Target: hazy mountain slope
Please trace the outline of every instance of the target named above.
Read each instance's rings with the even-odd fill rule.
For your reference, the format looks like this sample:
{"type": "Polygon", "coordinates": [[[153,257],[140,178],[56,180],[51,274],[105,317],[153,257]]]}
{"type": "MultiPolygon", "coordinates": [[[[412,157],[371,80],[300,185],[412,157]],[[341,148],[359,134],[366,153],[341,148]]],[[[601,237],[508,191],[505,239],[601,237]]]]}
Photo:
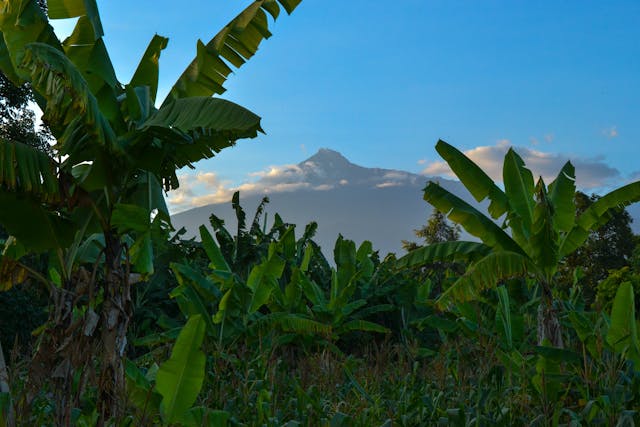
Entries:
{"type": "MultiPolygon", "coordinates": [[[[279,213],[286,222],[297,224],[298,236],[308,222],[317,221],[319,226],[316,240],[327,254],[331,254],[336,238],[340,234],[359,243],[369,239],[382,255],[391,252],[401,253],[401,240],[414,240],[413,230],[425,223],[431,211],[430,206],[422,200],[422,190],[429,178],[408,172],[375,168],[366,168],[355,165],[335,151],[323,149],[308,159],[292,167],[275,177],[266,176],[260,179],[260,187],[273,188],[292,187],[298,184],[306,184],[295,191],[269,192],[270,203],[267,207],[269,225],[275,213],[279,213]]],[[[199,224],[207,224],[211,212],[223,218],[231,230],[237,226],[230,202],[199,207],[174,215],[172,220],[176,228],[185,227],[191,236],[196,235],[199,224]]],[[[251,219],[259,202],[264,194],[241,195],[241,204],[251,219]]],[[[469,197],[461,184],[457,182],[439,179],[442,185],[465,198],[469,197]]]]}
{"type": "MultiPolygon", "coordinates": [[[[254,194],[240,194],[241,204],[247,213],[248,221],[252,220],[255,211],[266,190],[271,201],[267,207],[269,225],[275,213],[279,213],[284,221],[297,225],[297,236],[301,235],[305,225],[312,221],[317,221],[319,226],[316,238],[326,255],[331,256],[336,237],[340,234],[359,243],[368,239],[383,256],[389,252],[402,253],[401,240],[416,240],[413,231],[425,223],[431,212],[431,208],[422,198],[422,190],[428,180],[438,180],[442,186],[477,207],[478,205],[460,182],[424,176],[403,171],[375,168],[367,168],[352,164],[337,151],[323,149],[300,164],[283,168],[276,174],[266,174],[259,181],[257,187],[265,190],[254,194]]],[[[208,219],[212,212],[224,219],[230,230],[235,230],[236,221],[230,202],[196,208],[173,215],[172,220],[176,228],[184,227],[189,231],[188,236],[194,236],[201,224],[209,224],[208,219]]],[[[633,218],[640,218],[640,203],[628,207],[633,218]]],[[[631,225],[635,233],[640,232],[640,221],[636,221],[631,225]]]]}

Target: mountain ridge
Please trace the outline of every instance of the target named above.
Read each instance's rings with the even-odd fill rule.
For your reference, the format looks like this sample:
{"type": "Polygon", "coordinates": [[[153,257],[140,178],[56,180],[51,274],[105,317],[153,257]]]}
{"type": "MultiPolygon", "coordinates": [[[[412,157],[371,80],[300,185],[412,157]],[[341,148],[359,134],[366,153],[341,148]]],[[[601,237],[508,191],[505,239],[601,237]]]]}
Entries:
{"type": "MultiPolygon", "coordinates": [[[[437,181],[446,189],[482,211],[486,208],[487,202],[477,203],[460,182],[439,177],[431,177],[400,170],[362,167],[351,162],[338,151],[322,148],[313,155],[297,164],[284,167],[263,175],[257,182],[263,191],[246,194],[240,193],[241,203],[248,216],[252,217],[263,196],[268,196],[270,201],[265,210],[272,219],[277,212],[284,221],[296,225],[296,232],[299,236],[310,221],[318,222],[317,241],[328,258],[332,257],[333,245],[339,234],[359,244],[368,239],[383,257],[390,252],[402,255],[401,240],[416,241],[414,230],[425,224],[433,209],[423,199],[423,189],[429,180],[437,181]]],[[[172,216],[172,221],[177,230],[184,226],[187,230],[187,237],[197,236],[198,227],[203,224],[209,226],[209,215],[213,213],[224,220],[230,230],[235,230],[236,218],[229,199],[227,203],[216,203],[183,211],[172,216]]],[[[640,203],[627,208],[634,218],[640,217],[640,203]]],[[[637,234],[639,225],[636,221],[633,228],[637,234]]],[[[464,232],[462,238],[470,238],[464,232]]]]}

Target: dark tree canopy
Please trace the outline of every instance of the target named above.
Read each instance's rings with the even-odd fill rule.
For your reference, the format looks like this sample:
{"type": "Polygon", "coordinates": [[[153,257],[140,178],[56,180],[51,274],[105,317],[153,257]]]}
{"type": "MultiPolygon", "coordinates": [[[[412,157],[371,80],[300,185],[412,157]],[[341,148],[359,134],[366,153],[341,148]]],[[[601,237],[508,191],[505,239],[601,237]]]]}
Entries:
{"type": "MultiPolygon", "coordinates": [[[[625,209],[614,213],[609,221],[601,227],[591,232],[585,244],[567,257],[561,271],[561,280],[566,286],[572,282],[573,273],[577,267],[582,270],[583,276],[580,280],[585,297],[589,302],[593,302],[598,283],[608,277],[610,270],[616,270],[630,265],[636,244],[636,240],[630,225],[633,220],[625,209]]],[[[576,192],[576,206],[578,213],[583,212],[601,197],[594,195],[589,196],[580,192],[576,192]]]]}
{"type": "MultiPolygon", "coordinates": [[[[415,235],[423,240],[424,244],[428,245],[450,241],[455,241],[459,239],[460,235],[460,226],[456,224],[452,225],[449,223],[446,217],[441,211],[434,209],[426,225],[422,226],[420,229],[414,230],[415,235]]],[[[410,251],[418,248],[423,245],[410,241],[403,240],[402,245],[403,249],[410,251]]]]}
{"type": "Polygon", "coordinates": [[[0,73],[0,138],[6,139],[12,141],[25,143],[29,145],[51,154],[49,142],[51,138],[49,131],[44,127],[40,126],[39,130],[36,121],[36,114],[29,106],[29,102],[33,102],[33,92],[28,84],[17,87],[6,78],[6,76],[0,73]]]}

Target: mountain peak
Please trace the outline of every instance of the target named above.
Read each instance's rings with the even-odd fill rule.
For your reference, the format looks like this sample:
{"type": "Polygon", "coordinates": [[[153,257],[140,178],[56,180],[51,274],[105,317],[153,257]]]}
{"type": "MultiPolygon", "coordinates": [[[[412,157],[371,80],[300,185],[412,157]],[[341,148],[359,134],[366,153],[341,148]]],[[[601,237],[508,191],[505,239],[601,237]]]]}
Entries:
{"type": "Polygon", "coordinates": [[[326,148],[320,148],[318,152],[306,160],[301,162],[301,166],[310,162],[314,163],[312,164],[332,167],[348,166],[352,165],[351,162],[340,153],[334,150],[326,148]]]}

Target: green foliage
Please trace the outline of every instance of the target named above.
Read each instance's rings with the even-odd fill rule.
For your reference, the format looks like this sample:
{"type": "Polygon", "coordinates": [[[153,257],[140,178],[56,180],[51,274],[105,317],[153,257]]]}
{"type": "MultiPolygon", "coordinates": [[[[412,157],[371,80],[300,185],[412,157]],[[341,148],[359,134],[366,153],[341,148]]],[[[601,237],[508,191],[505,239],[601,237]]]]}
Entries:
{"type": "Polygon", "coordinates": [[[36,2],[8,0],[0,8],[0,69],[14,85],[5,105],[20,108],[28,80],[51,126],[58,161],[33,146],[27,133],[4,132],[0,121],[0,205],[0,222],[9,233],[1,232],[0,288],[9,290],[0,299],[2,346],[18,332],[23,341],[41,310],[33,303],[32,280],[45,284],[52,301],[48,322],[38,330],[38,351],[32,359],[9,353],[8,384],[0,392],[0,424],[14,405],[19,425],[325,425],[400,426],[435,425],[631,425],[640,422],[640,349],[635,301],[636,271],[629,247],[628,216],[619,209],[640,198],[640,183],[634,183],[587,202],[575,193],[574,167],[568,162],[549,186],[534,177],[514,150],[507,152],[503,170],[504,191],[458,150],[439,140],[436,148],[478,202],[489,199],[487,216],[433,182],[425,188],[425,197],[437,210],[419,234],[428,243],[398,260],[392,254],[381,261],[371,242],[355,243],[338,235],[331,265],[313,239],[318,224],[308,224],[301,236],[277,214],[268,229],[264,198],[249,224],[238,193],[231,199],[238,227],[231,232],[216,215],[200,231],[200,242],[182,239],[183,231],[169,239],[169,215],[162,192],[178,186],[176,171],[261,131],[259,117],[237,105],[209,96],[222,92],[227,75],[255,54],[261,41],[270,35],[267,16],[277,17],[282,6],[290,14],[299,0],[256,0],[206,44],[199,42],[196,57],[157,109],[158,59],[168,39],[154,35],[128,85],[118,82],[105,47],[97,6],[94,0],[50,0],[50,18],[79,17],[72,35],[60,44],[36,2]],[[574,267],[590,262],[614,266],[606,257],[606,242],[615,238],[621,264],[599,285],[597,303],[606,310],[593,312],[585,281],[605,279],[595,268],[583,275],[574,267]],[[482,242],[457,242],[458,228],[448,225],[446,216],[482,242]],[[558,276],[573,275],[572,285],[556,293],[558,276]],[[584,256],[579,263],[564,262],[573,251],[584,256]],[[29,288],[12,287],[30,277],[29,288]],[[48,258],[34,258],[33,252],[48,252],[48,258]],[[618,224],[598,229],[611,219],[618,224]]]}
{"type": "MultiPolygon", "coordinates": [[[[455,241],[459,239],[460,232],[460,228],[458,224],[450,225],[445,216],[441,211],[440,211],[435,208],[426,225],[414,231],[416,236],[422,238],[427,245],[451,241],[455,241]]],[[[402,241],[402,246],[404,250],[411,251],[420,247],[420,245],[414,242],[402,241]]]]}
{"type": "Polygon", "coordinates": [[[169,359],[161,365],[156,376],[156,390],[162,397],[160,408],[164,421],[169,424],[185,420],[187,411],[194,403],[203,384],[205,372],[205,355],[200,348],[204,339],[205,325],[199,315],[191,316],[178,336],[169,359]]]}
{"type": "MultiPolygon", "coordinates": [[[[581,272],[580,283],[588,303],[592,303],[598,298],[600,283],[609,277],[610,270],[616,270],[626,267],[635,268],[633,257],[633,251],[636,246],[636,239],[630,227],[631,218],[627,210],[618,210],[613,212],[610,220],[605,224],[595,230],[591,231],[585,243],[565,259],[564,265],[560,268],[560,284],[564,283],[566,289],[572,282],[572,277],[577,269],[581,272]]],[[[598,199],[597,195],[588,196],[578,191],[575,195],[576,208],[579,213],[584,211],[598,199]]],[[[599,297],[601,303],[611,302],[615,294],[615,288],[611,291],[607,293],[607,298],[603,300],[604,295],[599,297]]]]}
{"type": "Polygon", "coordinates": [[[635,270],[628,266],[622,268],[610,271],[608,277],[601,281],[597,286],[596,305],[603,309],[608,309],[614,300],[617,292],[624,283],[628,283],[631,285],[634,292],[634,297],[638,297],[638,293],[640,292],[640,275],[635,270]]]}
{"type": "Polygon", "coordinates": [[[637,321],[635,313],[635,301],[633,287],[630,282],[623,282],[619,287],[612,305],[611,314],[611,323],[606,337],[607,343],[613,347],[617,353],[624,353],[627,358],[635,363],[635,366],[640,367],[640,342],[638,338],[637,325],[637,321]]]}
{"type": "MultiPolygon", "coordinates": [[[[489,212],[491,218],[496,219],[505,214],[504,224],[501,228],[491,219],[435,183],[430,182],[424,190],[424,199],[480,240],[489,250],[473,261],[465,273],[439,298],[438,305],[444,309],[455,301],[463,301],[478,297],[481,291],[495,288],[502,281],[515,277],[533,277],[540,288],[540,311],[538,331],[540,345],[547,338],[552,346],[563,347],[561,327],[552,304],[558,269],[563,259],[584,244],[591,230],[603,225],[621,208],[640,199],[640,182],[632,183],[611,192],[596,201],[572,220],[571,215],[577,211],[574,204],[575,179],[573,166],[568,162],[547,189],[541,177],[534,186],[533,176],[517,153],[510,149],[505,156],[503,170],[504,192],[462,153],[443,141],[438,141],[436,148],[478,202],[490,198],[489,212]]],[[[401,262],[405,265],[417,265],[449,258],[458,247],[448,242],[445,250],[429,250],[407,255],[401,262]]],[[[477,255],[478,251],[470,251],[470,247],[460,245],[464,256],[477,255]]]]}
{"type": "MultiPolygon", "coordinates": [[[[226,61],[238,68],[256,52],[261,41],[270,36],[267,12],[275,20],[282,5],[289,14],[299,5],[299,0],[257,1],[245,9],[206,45],[199,43],[197,57],[158,109],[155,104],[159,73],[158,59],[168,40],[155,35],[127,86],[118,81],[103,40],[103,29],[95,0],[49,0],[49,17],[34,0],[9,0],[0,5],[0,71],[16,88],[28,82],[55,142],[49,155],[31,146],[30,135],[15,132],[0,136],[0,205],[12,208],[0,210],[0,224],[26,253],[50,252],[48,275],[28,268],[9,250],[0,254],[0,282],[4,289],[23,279],[26,271],[49,288],[53,309],[35,359],[45,367],[34,387],[51,373],[60,405],[71,405],[83,391],[93,370],[98,368],[97,421],[100,425],[122,413],[117,398],[124,390],[122,355],[132,308],[131,285],[154,273],[154,243],[166,241],[171,225],[162,191],[179,188],[176,171],[235,144],[238,139],[256,137],[260,129],[260,117],[233,103],[210,97],[223,91],[222,84],[231,70],[226,61]],[[59,41],[48,19],[77,18],[74,30],[66,40],[59,41]]],[[[69,424],[74,416],[70,407],[57,407],[57,424],[69,424]]],[[[12,95],[13,106],[21,106],[20,93],[12,95]]]]}

